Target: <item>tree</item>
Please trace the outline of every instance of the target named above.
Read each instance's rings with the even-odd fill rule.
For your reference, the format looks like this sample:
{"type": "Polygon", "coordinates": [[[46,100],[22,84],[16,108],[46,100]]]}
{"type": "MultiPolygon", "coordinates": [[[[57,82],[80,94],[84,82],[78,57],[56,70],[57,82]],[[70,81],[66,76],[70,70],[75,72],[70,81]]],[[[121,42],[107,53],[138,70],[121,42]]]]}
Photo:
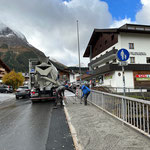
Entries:
{"type": "Polygon", "coordinates": [[[24,80],[25,80],[22,74],[23,73],[18,72],[20,73],[16,73],[13,69],[11,72],[4,75],[2,79],[3,83],[8,84],[6,85],[10,85],[14,88],[12,89],[16,89],[20,86],[23,85],[24,80]]]}

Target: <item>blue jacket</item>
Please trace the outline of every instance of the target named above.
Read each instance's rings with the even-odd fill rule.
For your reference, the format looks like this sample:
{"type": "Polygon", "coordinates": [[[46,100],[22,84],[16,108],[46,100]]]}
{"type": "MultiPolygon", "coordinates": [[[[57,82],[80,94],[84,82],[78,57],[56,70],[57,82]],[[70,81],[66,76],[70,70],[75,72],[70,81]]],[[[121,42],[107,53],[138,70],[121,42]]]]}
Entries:
{"type": "Polygon", "coordinates": [[[82,99],[84,96],[85,95],[91,91],[87,86],[83,85],[82,85],[81,89],[83,93],[81,97],[82,99]]]}

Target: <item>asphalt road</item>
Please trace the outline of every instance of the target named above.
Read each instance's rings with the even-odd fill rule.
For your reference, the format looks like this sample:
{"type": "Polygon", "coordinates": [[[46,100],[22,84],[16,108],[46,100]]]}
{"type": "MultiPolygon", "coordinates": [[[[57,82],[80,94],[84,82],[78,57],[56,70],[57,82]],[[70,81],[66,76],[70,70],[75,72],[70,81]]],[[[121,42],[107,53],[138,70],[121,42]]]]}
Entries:
{"type": "Polygon", "coordinates": [[[54,150],[52,149],[59,150],[63,149],[67,150],[67,147],[69,148],[68,150],[73,150],[74,148],[72,140],[66,120],[63,108],[53,109],[53,103],[51,102],[44,102],[32,104],[30,100],[24,99],[19,99],[21,100],[17,100],[15,105],[4,109],[0,109],[0,150],[54,150]],[[57,121],[57,125],[55,127],[55,125],[56,120],[57,121]],[[65,130],[61,130],[61,128],[63,129],[65,130]],[[49,132],[52,131],[54,132],[49,132]],[[64,139],[66,140],[61,140],[64,139]]]}

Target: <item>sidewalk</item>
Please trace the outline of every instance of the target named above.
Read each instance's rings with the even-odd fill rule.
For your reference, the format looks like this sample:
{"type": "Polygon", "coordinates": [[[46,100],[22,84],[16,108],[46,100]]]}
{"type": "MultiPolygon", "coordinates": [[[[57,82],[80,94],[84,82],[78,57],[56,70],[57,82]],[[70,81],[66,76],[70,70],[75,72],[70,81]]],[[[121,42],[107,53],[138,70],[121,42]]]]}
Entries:
{"type": "Polygon", "coordinates": [[[76,145],[76,149],[81,150],[134,150],[150,150],[150,139],[149,139],[141,134],[126,126],[116,119],[113,118],[104,112],[97,108],[91,104],[84,106],[84,104],[80,104],[80,100],[76,98],[76,102],[74,96],[71,96],[67,97],[67,102],[68,102],[65,107],[66,112],[69,125],[70,126],[75,145],[76,145]]]}

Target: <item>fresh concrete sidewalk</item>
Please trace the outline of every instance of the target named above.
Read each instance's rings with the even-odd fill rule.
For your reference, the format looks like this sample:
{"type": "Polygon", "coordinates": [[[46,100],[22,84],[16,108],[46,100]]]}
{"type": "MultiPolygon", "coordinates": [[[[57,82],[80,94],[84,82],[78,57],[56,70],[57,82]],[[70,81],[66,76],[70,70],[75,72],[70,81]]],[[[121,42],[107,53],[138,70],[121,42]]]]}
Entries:
{"type": "Polygon", "coordinates": [[[80,145],[82,150],[150,150],[150,139],[128,127],[124,125],[119,121],[117,119],[113,118],[104,112],[97,108],[91,104],[86,105],[85,107],[84,104],[80,104],[80,100],[74,97],[75,96],[70,96],[68,97],[67,98],[67,102],[68,102],[65,107],[68,113],[70,119],[69,124],[75,129],[77,136],[76,142],[80,145]]]}

